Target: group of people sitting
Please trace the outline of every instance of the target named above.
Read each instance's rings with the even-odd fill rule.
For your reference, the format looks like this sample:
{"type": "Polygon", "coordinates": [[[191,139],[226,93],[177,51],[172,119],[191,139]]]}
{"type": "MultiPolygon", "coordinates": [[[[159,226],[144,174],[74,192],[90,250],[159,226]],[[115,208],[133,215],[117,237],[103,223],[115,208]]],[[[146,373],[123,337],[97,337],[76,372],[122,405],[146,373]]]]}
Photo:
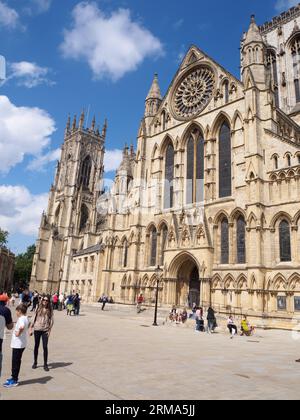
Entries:
{"type": "MultiPolygon", "coordinates": [[[[197,332],[203,332],[207,331],[209,334],[214,333],[218,326],[215,312],[213,308],[209,307],[207,311],[206,316],[204,316],[204,309],[193,304],[192,310],[190,314],[188,314],[187,309],[179,309],[173,306],[169,314],[169,320],[174,323],[179,324],[186,323],[187,319],[191,319],[195,320],[196,325],[195,330],[197,332]],[[205,327],[205,317],[208,324],[205,327]]],[[[251,336],[255,332],[255,328],[249,323],[247,317],[243,316],[241,323],[241,336],[251,336]]],[[[232,339],[238,333],[238,328],[236,323],[232,315],[230,315],[227,321],[227,327],[230,333],[232,339]]]]}
{"type": "MultiPolygon", "coordinates": [[[[241,323],[241,336],[246,336],[248,337],[254,334],[255,330],[255,327],[250,324],[246,316],[243,316],[241,323]]],[[[238,334],[238,328],[234,319],[232,315],[230,315],[227,322],[227,326],[231,336],[231,338],[238,334]]]]}
{"type": "Polygon", "coordinates": [[[179,309],[178,309],[174,306],[173,306],[170,312],[169,316],[169,320],[177,324],[182,324],[186,322],[188,318],[188,313],[186,309],[183,310],[179,309]]]}

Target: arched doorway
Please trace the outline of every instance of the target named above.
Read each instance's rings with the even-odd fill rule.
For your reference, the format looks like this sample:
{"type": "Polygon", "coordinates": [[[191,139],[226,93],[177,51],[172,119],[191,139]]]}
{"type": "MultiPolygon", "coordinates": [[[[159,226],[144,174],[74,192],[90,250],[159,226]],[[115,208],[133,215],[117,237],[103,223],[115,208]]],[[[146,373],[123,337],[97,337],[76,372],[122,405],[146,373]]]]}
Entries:
{"type": "Polygon", "coordinates": [[[199,307],[201,300],[201,285],[198,267],[192,259],[187,259],[181,266],[178,272],[177,293],[177,300],[176,304],[182,306],[192,307],[194,303],[199,307]]]}

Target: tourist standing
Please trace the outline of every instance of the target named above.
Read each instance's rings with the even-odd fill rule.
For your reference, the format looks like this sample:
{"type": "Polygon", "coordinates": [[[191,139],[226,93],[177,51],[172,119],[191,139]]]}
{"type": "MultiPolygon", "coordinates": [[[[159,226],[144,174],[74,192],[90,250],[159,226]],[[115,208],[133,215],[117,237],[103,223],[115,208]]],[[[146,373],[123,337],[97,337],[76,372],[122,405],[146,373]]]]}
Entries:
{"type": "Polygon", "coordinates": [[[77,292],[76,295],[75,295],[73,303],[74,307],[74,314],[75,316],[79,316],[80,310],[80,300],[81,300],[79,295],[77,292]]]}
{"type": "Polygon", "coordinates": [[[12,330],[13,328],[12,314],[9,308],[7,308],[7,299],[5,295],[1,295],[0,298],[0,376],[1,378],[2,365],[2,361],[3,357],[2,348],[5,331],[5,328],[9,329],[7,330],[12,330]]]}
{"type": "Polygon", "coordinates": [[[67,305],[66,303],[67,311],[67,316],[69,315],[71,316],[73,311],[74,314],[74,297],[73,295],[69,295],[67,299],[67,305]]]}
{"type": "Polygon", "coordinates": [[[28,309],[30,307],[32,302],[31,301],[31,295],[28,289],[27,289],[21,294],[20,299],[20,303],[25,305],[28,309]]]}
{"type": "Polygon", "coordinates": [[[12,294],[9,305],[13,307],[15,306],[15,303],[16,299],[14,294],[12,294]]]}
{"type": "Polygon", "coordinates": [[[216,327],[216,321],[215,312],[210,306],[208,309],[207,318],[208,326],[207,331],[209,334],[213,333],[216,327]]]}
{"type": "Polygon", "coordinates": [[[27,345],[28,337],[27,338],[28,333],[29,323],[27,316],[26,317],[28,307],[24,304],[20,304],[16,309],[17,321],[16,326],[13,332],[11,344],[12,352],[12,378],[7,380],[3,386],[6,388],[11,388],[19,386],[19,375],[21,366],[22,358],[24,351],[27,345]]]}
{"type": "Polygon", "coordinates": [[[31,312],[34,312],[36,309],[39,303],[39,295],[37,291],[35,291],[33,295],[32,306],[31,312]]]}
{"type": "Polygon", "coordinates": [[[51,331],[54,323],[53,312],[50,301],[49,297],[43,297],[41,303],[36,312],[35,318],[33,323],[30,328],[30,336],[34,335],[35,344],[34,351],[34,363],[32,367],[34,369],[36,369],[38,364],[38,354],[40,345],[40,341],[42,340],[44,357],[44,369],[47,373],[49,371],[48,364],[48,344],[51,331]]]}
{"type": "Polygon", "coordinates": [[[57,293],[53,295],[52,300],[53,306],[53,310],[57,310],[58,308],[58,302],[59,300],[58,295],[57,293]]]}
{"type": "Polygon", "coordinates": [[[60,293],[59,298],[59,310],[62,311],[65,309],[65,304],[64,306],[65,299],[65,295],[62,293],[60,293]]]}

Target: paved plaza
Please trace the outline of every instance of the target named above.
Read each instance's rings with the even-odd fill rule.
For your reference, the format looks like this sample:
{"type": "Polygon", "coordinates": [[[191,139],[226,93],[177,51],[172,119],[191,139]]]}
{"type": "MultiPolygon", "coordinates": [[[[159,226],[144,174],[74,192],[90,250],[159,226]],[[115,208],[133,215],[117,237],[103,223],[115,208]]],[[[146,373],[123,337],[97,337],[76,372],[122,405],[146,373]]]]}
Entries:
{"type": "MultiPolygon", "coordinates": [[[[300,399],[300,364],[294,363],[300,356],[300,340],[288,331],[258,331],[252,338],[240,337],[230,340],[228,335],[221,332],[212,336],[196,333],[192,329],[174,325],[152,327],[152,311],[137,316],[133,308],[125,310],[109,307],[105,313],[97,307],[84,307],[80,317],[68,317],[63,313],[55,313],[55,324],[50,343],[50,373],[45,373],[42,367],[35,371],[31,369],[32,362],[33,338],[25,352],[20,378],[20,387],[9,390],[2,388],[0,392],[2,400],[27,399],[73,399],[138,400],[181,399],[185,400],[202,399],[300,399]]],[[[7,334],[7,338],[4,345],[4,365],[1,383],[10,375],[11,352],[9,348],[11,334],[7,334]]]]}

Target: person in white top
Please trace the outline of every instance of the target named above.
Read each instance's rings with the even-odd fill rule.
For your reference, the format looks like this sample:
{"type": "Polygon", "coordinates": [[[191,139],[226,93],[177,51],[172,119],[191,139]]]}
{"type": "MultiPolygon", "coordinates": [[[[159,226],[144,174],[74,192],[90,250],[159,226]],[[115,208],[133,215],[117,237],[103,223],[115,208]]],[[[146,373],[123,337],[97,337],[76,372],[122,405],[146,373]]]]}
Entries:
{"type": "Polygon", "coordinates": [[[12,353],[12,378],[7,380],[3,386],[6,388],[10,388],[15,387],[19,385],[19,375],[21,366],[22,358],[24,351],[27,345],[28,337],[29,321],[26,315],[27,311],[27,306],[21,303],[16,309],[17,322],[15,327],[13,331],[11,343],[12,353]]]}
{"type": "Polygon", "coordinates": [[[231,339],[235,338],[234,337],[238,332],[238,330],[232,315],[230,315],[227,322],[227,326],[231,335],[231,339]]]}

